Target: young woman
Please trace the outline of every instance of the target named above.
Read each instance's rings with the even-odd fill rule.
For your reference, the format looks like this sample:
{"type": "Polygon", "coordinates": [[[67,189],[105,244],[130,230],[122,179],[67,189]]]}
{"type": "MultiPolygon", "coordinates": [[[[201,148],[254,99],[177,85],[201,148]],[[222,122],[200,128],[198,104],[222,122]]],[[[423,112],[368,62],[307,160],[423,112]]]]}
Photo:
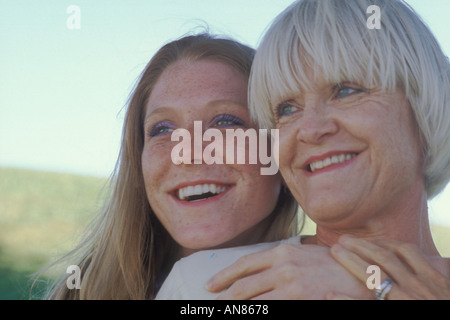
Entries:
{"type": "Polygon", "coordinates": [[[124,125],[121,149],[114,176],[111,182],[111,194],[96,224],[92,226],[88,237],[74,250],[56,264],[64,273],[68,265],[78,265],[81,270],[81,289],[68,289],[65,277],[57,282],[50,293],[51,299],[153,299],[174,263],[179,259],[201,249],[245,245],[267,241],[275,241],[294,235],[297,230],[297,205],[293,198],[282,186],[280,175],[260,175],[261,164],[174,164],[171,158],[171,151],[177,143],[171,140],[171,134],[175,129],[184,128],[193,134],[194,121],[202,121],[203,130],[211,128],[218,130],[257,128],[250,119],[247,107],[247,86],[254,50],[232,40],[215,38],[205,34],[182,38],[167,44],[156,53],[143,72],[129,102],[124,125]]]}

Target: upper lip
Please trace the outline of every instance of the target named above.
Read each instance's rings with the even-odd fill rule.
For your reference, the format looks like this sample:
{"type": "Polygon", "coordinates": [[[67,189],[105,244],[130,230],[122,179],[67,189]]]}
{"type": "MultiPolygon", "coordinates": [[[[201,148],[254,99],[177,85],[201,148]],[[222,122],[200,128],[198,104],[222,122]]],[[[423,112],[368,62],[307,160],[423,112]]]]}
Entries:
{"type": "Polygon", "coordinates": [[[340,150],[338,151],[332,151],[328,152],[318,155],[310,156],[304,163],[302,167],[304,170],[311,171],[311,164],[320,161],[322,161],[328,158],[333,158],[333,156],[337,156],[339,158],[340,155],[355,155],[359,154],[359,152],[353,151],[344,151],[340,150]]]}

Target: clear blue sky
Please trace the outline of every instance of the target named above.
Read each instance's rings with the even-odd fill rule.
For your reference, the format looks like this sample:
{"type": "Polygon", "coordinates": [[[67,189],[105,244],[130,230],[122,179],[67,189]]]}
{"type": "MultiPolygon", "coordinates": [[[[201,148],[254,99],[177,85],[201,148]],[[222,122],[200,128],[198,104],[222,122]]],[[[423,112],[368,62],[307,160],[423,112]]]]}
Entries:
{"type": "MultiPolygon", "coordinates": [[[[255,47],[264,30],[273,18],[293,1],[290,0],[100,0],[0,0],[0,166],[16,167],[90,175],[107,176],[112,172],[118,154],[123,118],[123,108],[134,83],[150,58],[161,45],[199,27],[208,25],[211,32],[228,35],[255,47]],[[72,14],[65,12],[71,4],[80,7],[81,29],[70,30],[65,23],[72,14]]],[[[450,11],[450,0],[408,0],[410,4],[419,12],[432,29],[447,54],[450,55],[450,29],[447,22],[450,11]]],[[[444,194],[431,203],[431,218],[450,225],[450,186],[444,194]]]]}

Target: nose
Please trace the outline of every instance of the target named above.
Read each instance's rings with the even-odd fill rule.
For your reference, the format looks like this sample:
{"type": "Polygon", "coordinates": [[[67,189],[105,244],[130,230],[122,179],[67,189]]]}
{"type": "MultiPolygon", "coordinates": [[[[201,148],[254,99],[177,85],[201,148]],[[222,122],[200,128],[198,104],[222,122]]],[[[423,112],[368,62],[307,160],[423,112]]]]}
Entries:
{"type": "Polygon", "coordinates": [[[175,165],[188,164],[202,164],[202,155],[203,151],[202,140],[202,126],[201,122],[194,122],[194,124],[187,127],[178,128],[172,133],[171,138],[172,143],[171,146],[171,153],[170,153],[172,161],[175,165]]]}
{"type": "Polygon", "coordinates": [[[320,144],[327,137],[331,136],[338,132],[339,128],[337,122],[333,119],[331,107],[328,106],[325,101],[313,100],[306,103],[303,111],[303,115],[298,120],[297,140],[301,141],[308,144],[320,144]]]}
{"type": "Polygon", "coordinates": [[[191,136],[191,143],[189,152],[190,152],[189,156],[191,160],[190,164],[200,164],[207,163],[205,164],[219,163],[219,164],[223,163],[223,158],[224,156],[222,143],[218,143],[220,145],[216,148],[213,148],[214,152],[214,156],[211,155],[211,148],[209,145],[212,141],[217,142],[218,136],[222,138],[222,132],[216,129],[210,129],[206,133],[203,127],[202,121],[194,121],[193,126],[188,128],[191,136]],[[205,148],[209,147],[206,153],[205,148]]]}
{"type": "Polygon", "coordinates": [[[191,163],[194,164],[202,164],[203,158],[203,132],[202,121],[193,121],[193,126],[189,128],[190,134],[191,132],[191,163]]]}

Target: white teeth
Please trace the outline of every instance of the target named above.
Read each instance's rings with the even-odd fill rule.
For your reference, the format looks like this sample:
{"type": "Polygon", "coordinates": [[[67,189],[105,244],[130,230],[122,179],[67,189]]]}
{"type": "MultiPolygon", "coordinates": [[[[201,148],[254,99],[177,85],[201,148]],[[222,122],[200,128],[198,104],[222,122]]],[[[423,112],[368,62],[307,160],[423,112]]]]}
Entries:
{"type": "Polygon", "coordinates": [[[351,159],[357,155],[355,153],[351,153],[349,154],[344,154],[334,155],[325,159],[313,162],[309,165],[311,172],[313,172],[319,169],[322,169],[331,165],[332,164],[337,164],[342,163],[351,159]]]}
{"type": "Polygon", "coordinates": [[[201,185],[189,186],[185,187],[178,190],[177,195],[180,200],[184,200],[191,196],[198,195],[207,194],[205,193],[219,194],[225,191],[227,188],[226,186],[222,186],[213,184],[199,184],[201,185]]]}

